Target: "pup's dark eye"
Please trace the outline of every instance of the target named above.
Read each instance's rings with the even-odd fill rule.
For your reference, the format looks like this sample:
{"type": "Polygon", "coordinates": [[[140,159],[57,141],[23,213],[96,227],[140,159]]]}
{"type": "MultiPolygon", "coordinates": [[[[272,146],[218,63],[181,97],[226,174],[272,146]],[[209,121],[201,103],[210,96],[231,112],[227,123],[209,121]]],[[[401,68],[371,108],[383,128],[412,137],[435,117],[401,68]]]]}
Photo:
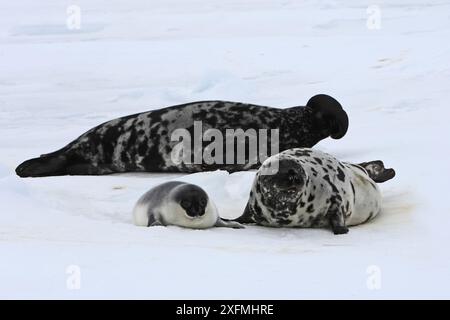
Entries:
{"type": "Polygon", "coordinates": [[[200,201],[200,205],[203,207],[205,207],[207,204],[207,200],[205,199],[201,199],[200,201]]]}
{"type": "Polygon", "coordinates": [[[191,202],[189,200],[183,199],[180,204],[182,204],[180,205],[184,208],[189,208],[191,206],[191,202]]]}

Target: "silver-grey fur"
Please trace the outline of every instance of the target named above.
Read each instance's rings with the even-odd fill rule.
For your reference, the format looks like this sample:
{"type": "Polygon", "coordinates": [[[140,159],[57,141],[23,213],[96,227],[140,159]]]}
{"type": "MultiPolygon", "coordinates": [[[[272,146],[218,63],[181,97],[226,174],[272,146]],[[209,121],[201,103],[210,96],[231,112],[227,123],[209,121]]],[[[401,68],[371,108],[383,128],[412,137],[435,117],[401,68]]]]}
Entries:
{"type": "Polygon", "coordinates": [[[215,227],[244,228],[244,226],[234,221],[227,221],[220,218],[216,207],[204,190],[196,185],[177,181],[171,181],[159,185],[146,192],[138,201],[133,211],[133,220],[135,225],[142,226],[174,225],[187,228],[200,229],[215,227]]]}

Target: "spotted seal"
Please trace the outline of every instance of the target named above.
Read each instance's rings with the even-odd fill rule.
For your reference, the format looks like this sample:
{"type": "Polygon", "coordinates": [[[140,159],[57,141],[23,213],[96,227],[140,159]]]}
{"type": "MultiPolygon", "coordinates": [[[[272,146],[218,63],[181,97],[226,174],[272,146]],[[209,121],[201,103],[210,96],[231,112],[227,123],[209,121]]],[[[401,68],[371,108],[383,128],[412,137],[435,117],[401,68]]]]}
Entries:
{"type": "Polygon", "coordinates": [[[171,181],[159,185],[151,189],[139,199],[133,211],[133,220],[135,225],[142,226],[174,225],[187,228],[202,229],[214,227],[245,228],[237,222],[224,220],[219,217],[217,209],[215,205],[209,198],[207,194],[203,189],[196,185],[177,181],[171,181]]]}
{"type": "MultiPolygon", "coordinates": [[[[222,169],[230,172],[258,168],[261,161],[252,162],[247,159],[243,163],[231,162],[195,163],[195,161],[183,161],[176,164],[172,158],[172,151],[177,142],[172,140],[172,133],[178,129],[184,129],[193,134],[195,121],[200,121],[204,132],[212,128],[219,130],[225,138],[228,129],[242,130],[279,129],[279,151],[266,154],[268,156],[293,147],[310,147],[328,136],[338,139],[344,136],[348,127],[348,116],[337,100],[327,95],[320,94],[311,98],[304,107],[300,106],[282,109],[242,103],[221,101],[206,101],[183,104],[123,117],[102,124],[88,131],[60,150],[24,162],[16,168],[16,173],[21,177],[35,177],[65,175],[100,175],[123,172],[196,172],[222,169]]],[[[204,140],[200,146],[204,152],[206,143],[204,140]]],[[[271,144],[271,136],[266,143],[271,144]]],[[[248,144],[248,139],[241,143],[248,144]]]]}
{"type": "Polygon", "coordinates": [[[373,218],[379,213],[381,206],[381,194],[376,182],[381,183],[394,177],[396,172],[392,169],[385,169],[383,162],[378,160],[359,164],[353,164],[340,161],[330,155],[320,151],[307,148],[293,148],[269,158],[263,163],[256,175],[244,214],[235,221],[242,223],[256,223],[260,225],[274,227],[330,227],[335,234],[341,234],[349,232],[347,227],[364,223],[373,218]]]}

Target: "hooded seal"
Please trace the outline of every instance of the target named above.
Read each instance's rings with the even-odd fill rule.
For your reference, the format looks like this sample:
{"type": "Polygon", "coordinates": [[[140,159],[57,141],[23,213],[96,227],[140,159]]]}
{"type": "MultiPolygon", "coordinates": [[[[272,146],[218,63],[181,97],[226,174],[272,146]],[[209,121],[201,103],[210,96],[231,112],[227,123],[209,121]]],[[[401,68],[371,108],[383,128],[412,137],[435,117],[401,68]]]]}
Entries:
{"type": "Polygon", "coordinates": [[[142,226],[174,225],[187,228],[200,229],[215,227],[245,228],[237,222],[220,219],[216,206],[209,198],[207,194],[203,189],[196,185],[177,181],[171,181],[159,185],[151,189],[139,199],[133,211],[133,220],[135,225],[142,226]]]}
{"type": "Polygon", "coordinates": [[[335,234],[348,233],[348,227],[364,223],[375,217],[380,212],[381,204],[381,194],[377,184],[393,178],[396,172],[392,169],[385,169],[383,164],[380,160],[363,163],[358,165],[339,161],[332,156],[323,152],[307,148],[294,148],[268,158],[257,172],[250,194],[250,198],[243,215],[235,220],[241,223],[254,223],[265,226],[274,227],[280,227],[331,228],[335,234]]]}
{"type": "MultiPolygon", "coordinates": [[[[282,109],[235,102],[217,101],[194,102],[127,116],[106,122],[88,131],[58,151],[25,161],[16,168],[16,173],[21,177],[35,177],[69,175],[101,175],[125,172],[196,172],[222,169],[230,172],[258,168],[265,158],[250,159],[249,152],[245,153],[244,162],[235,161],[234,149],[243,145],[247,151],[250,138],[239,141],[232,139],[233,149],[225,151],[225,158],[232,161],[207,161],[199,163],[191,159],[179,161],[173,159],[173,149],[179,142],[172,139],[175,131],[181,129],[193,135],[196,121],[201,123],[203,134],[210,129],[217,129],[225,140],[229,129],[259,132],[263,129],[270,130],[274,129],[278,130],[277,140],[270,136],[265,139],[266,146],[275,143],[279,147],[273,152],[267,153],[267,156],[295,147],[311,147],[321,140],[330,136],[335,139],[343,138],[348,129],[348,116],[337,100],[327,95],[320,94],[311,98],[306,105],[282,109]]],[[[202,156],[209,145],[207,141],[202,141],[199,148],[202,156]]],[[[261,137],[257,135],[253,141],[260,148],[261,137]]],[[[197,152],[192,145],[192,153],[197,152]]]]}

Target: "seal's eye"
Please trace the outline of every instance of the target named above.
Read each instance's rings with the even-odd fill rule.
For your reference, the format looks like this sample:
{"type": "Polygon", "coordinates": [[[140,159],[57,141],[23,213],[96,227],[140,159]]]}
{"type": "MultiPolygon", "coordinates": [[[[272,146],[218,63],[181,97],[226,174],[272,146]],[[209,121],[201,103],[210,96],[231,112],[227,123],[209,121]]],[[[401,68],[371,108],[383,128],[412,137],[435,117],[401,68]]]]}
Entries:
{"type": "Polygon", "coordinates": [[[203,197],[200,201],[200,205],[203,207],[206,207],[207,203],[207,200],[204,198],[203,197]]]}
{"type": "Polygon", "coordinates": [[[185,208],[189,208],[191,205],[191,201],[186,199],[183,199],[180,204],[181,206],[181,207],[185,208]]]}

